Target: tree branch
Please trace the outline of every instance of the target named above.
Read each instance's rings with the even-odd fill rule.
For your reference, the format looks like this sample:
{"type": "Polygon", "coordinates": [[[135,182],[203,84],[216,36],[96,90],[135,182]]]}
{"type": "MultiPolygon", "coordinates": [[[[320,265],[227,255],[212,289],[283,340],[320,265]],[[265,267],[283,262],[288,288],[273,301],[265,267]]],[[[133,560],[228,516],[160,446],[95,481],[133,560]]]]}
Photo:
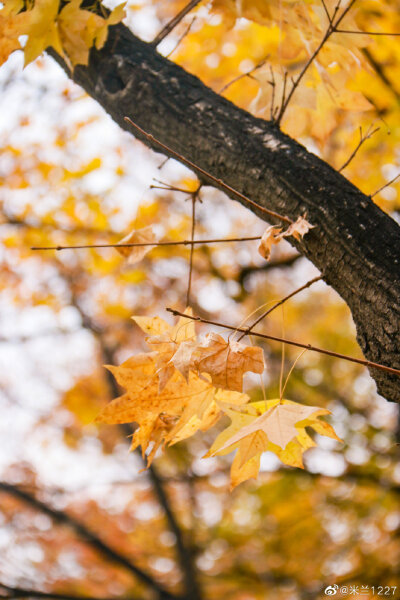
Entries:
{"type": "Polygon", "coordinates": [[[160,600],[176,600],[177,596],[169,592],[158,583],[153,577],[143,570],[135,565],[132,561],[109,546],[90,530],[82,523],[70,515],[63,511],[58,510],[39,500],[31,494],[12,484],[5,482],[0,482],[0,491],[7,493],[28,504],[35,509],[40,511],[47,515],[57,523],[66,525],[75,531],[76,534],[104,557],[129,571],[143,583],[147,585],[157,593],[160,600]]]}
{"type": "MultiPolygon", "coordinates": [[[[0,598],[4,599],[21,598],[41,598],[59,600],[109,600],[109,598],[101,598],[89,596],[85,596],[70,594],[57,593],[45,592],[37,590],[8,586],[0,582],[0,590],[3,590],[9,594],[5,595],[1,594],[0,598]]],[[[130,596],[125,598],[118,596],[118,600],[139,600],[139,598],[130,596]]]]}
{"type": "MultiPolygon", "coordinates": [[[[302,241],[293,243],[301,253],[308,257],[324,275],[324,280],[336,290],[350,307],[357,330],[357,339],[368,360],[400,369],[400,227],[364,194],[326,163],[281,132],[274,123],[258,119],[213,92],[198,79],[158,54],[152,46],[138,39],[124,26],[120,24],[109,28],[108,42],[100,52],[92,48],[88,66],[77,66],[72,75],[60,56],[50,49],[51,55],[62,65],[70,76],[98,101],[123,129],[130,129],[124,118],[129,117],[169,148],[192,162],[194,171],[202,178],[200,168],[214,176],[213,186],[222,189],[221,181],[253,201],[252,211],[266,221],[265,207],[294,220],[303,213],[315,227],[302,241]]],[[[400,390],[396,376],[374,370],[373,375],[381,394],[394,401],[400,401],[400,390]]],[[[160,151],[160,146],[136,130],[135,135],[151,148],[160,151]]],[[[228,195],[248,206],[244,200],[224,188],[228,195]]],[[[171,152],[164,150],[166,156],[174,156],[171,152]]],[[[277,222],[271,216],[268,221],[277,222]]]]}

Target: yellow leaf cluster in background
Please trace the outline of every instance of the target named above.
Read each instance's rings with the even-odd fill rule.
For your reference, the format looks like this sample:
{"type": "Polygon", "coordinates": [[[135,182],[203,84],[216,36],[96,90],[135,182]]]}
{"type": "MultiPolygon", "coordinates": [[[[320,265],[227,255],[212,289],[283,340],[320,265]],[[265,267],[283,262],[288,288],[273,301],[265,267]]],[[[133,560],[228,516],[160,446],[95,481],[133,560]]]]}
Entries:
{"type": "Polygon", "coordinates": [[[308,426],[321,434],[339,440],[330,424],[318,420],[319,416],[329,414],[328,410],[284,400],[250,402],[250,397],[242,392],[244,373],[250,371],[261,374],[264,369],[263,349],[232,341],[228,342],[216,333],[209,333],[204,340],[197,340],[191,309],[185,309],[188,317],[182,316],[174,327],[159,317],[132,317],[138,325],[148,335],[146,341],[152,351],[133,356],[117,367],[109,366],[119,385],[126,389],[126,393],[110,402],[97,417],[96,422],[111,424],[135,423],[139,426],[133,434],[131,450],[141,446],[143,456],[148,452],[147,461],[149,466],[160,446],[171,445],[188,438],[197,432],[210,430],[225,413],[231,420],[231,425],[218,436],[206,456],[222,454],[238,449],[232,465],[231,478],[233,487],[258,474],[261,453],[272,450],[287,466],[303,467],[302,456],[305,450],[316,445],[304,429],[308,426]]]}
{"type": "Polygon", "coordinates": [[[36,0],[32,3],[22,12],[23,4],[20,0],[5,0],[3,8],[0,12],[0,64],[4,63],[13,51],[21,48],[19,41],[19,36],[28,36],[24,48],[25,66],[40,56],[49,47],[54,48],[72,66],[79,64],[88,65],[89,50],[93,46],[100,50],[106,42],[108,27],[121,21],[125,15],[125,3],[117,6],[110,14],[102,16],[81,8],[81,0],[67,0],[60,11],[60,0],[36,0]]]}

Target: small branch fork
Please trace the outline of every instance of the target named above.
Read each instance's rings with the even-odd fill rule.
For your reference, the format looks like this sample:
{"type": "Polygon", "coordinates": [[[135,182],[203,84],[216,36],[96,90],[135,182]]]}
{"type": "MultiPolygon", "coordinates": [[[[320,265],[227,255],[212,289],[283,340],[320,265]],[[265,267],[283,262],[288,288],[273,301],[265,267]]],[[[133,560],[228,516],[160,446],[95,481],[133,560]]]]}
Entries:
{"type": "MultiPolygon", "coordinates": [[[[270,340],[297,347],[322,354],[330,356],[372,368],[378,369],[395,375],[400,376],[400,370],[370,361],[349,356],[320,348],[309,344],[305,344],[284,338],[256,332],[252,331],[251,334],[257,337],[270,340]]],[[[166,308],[166,310],[176,316],[182,316],[195,321],[223,328],[236,332],[240,332],[247,335],[248,328],[236,327],[216,321],[206,319],[199,317],[194,317],[171,308],[166,308]]]]}
{"type": "Polygon", "coordinates": [[[361,126],[359,129],[360,139],[357,145],[354,150],[349,157],[341,167],[338,171],[339,172],[343,171],[350,163],[354,158],[359,150],[361,146],[377,132],[381,129],[378,127],[373,130],[371,125],[364,136],[361,126]]]}
{"type": "Polygon", "coordinates": [[[340,24],[351,9],[356,1],[357,0],[350,0],[348,5],[336,19],[340,8],[341,0],[339,0],[331,17],[324,0],[321,0],[329,23],[328,27],[320,43],[309,59],[296,79],[292,80],[292,86],[287,96],[286,95],[286,75],[285,78],[283,96],[280,110],[276,119],[276,123],[279,125],[290,102],[296,90],[305,74],[320,52],[325,44],[332,34],[337,32],[340,24]]]}
{"type": "Polygon", "coordinates": [[[148,133],[131,120],[128,116],[123,119],[132,126],[140,135],[144,137],[153,144],[159,147],[195,172],[199,173],[204,177],[210,180],[225,191],[235,196],[244,202],[256,208],[260,212],[264,213],[274,218],[284,222],[290,225],[294,222],[287,217],[261,206],[243,194],[233,188],[221,180],[215,177],[180,154],[158,140],[152,135],[148,133]]]}
{"type": "Polygon", "coordinates": [[[277,308],[282,305],[288,300],[302,291],[310,287],[315,283],[323,279],[322,275],[312,279],[302,286],[298,288],[277,302],[271,307],[263,313],[246,329],[246,333],[242,333],[238,340],[239,341],[244,337],[252,332],[252,329],[259,323],[268,315],[277,308]]]}
{"type": "Polygon", "coordinates": [[[242,79],[248,77],[252,79],[257,79],[253,77],[253,73],[254,73],[265,65],[268,55],[267,57],[255,65],[253,68],[246,72],[241,74],[233,79],[222,87],[218,92],[218,94],[221,94],[227,90],[228,88],[242,79]]]}
{"type": "Polygon", "coordinates": [[[150,44],[156,48],[161,42],[183,19],[187,14],[199,4],[201,0],[191,0],[179,13],[168,22],[150,44]]]}

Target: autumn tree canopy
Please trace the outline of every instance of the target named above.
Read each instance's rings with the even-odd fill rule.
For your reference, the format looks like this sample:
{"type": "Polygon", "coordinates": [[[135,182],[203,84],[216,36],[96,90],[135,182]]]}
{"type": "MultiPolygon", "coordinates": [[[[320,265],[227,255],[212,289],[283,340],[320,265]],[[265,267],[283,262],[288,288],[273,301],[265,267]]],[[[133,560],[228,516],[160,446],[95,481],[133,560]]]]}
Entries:
{"type": "Polygon", "coordinates": [[[3,95],[9,116],[4,119],[1,143],[3,268],[0,314],[4,324],[4,373],[0,382],[10,414],[0,488],[8,539],[4,563],[0,563],[0,587],[8,597],[34,596],[82,599],[102,597],[216,598],[313,597],[327,586],[352,584],[365,591],[380,582],[392,592],[396,584],[396,503],[399,489],[397,405],[400,398],[400,253],[398,216],[399,58],[400,18],[395,1],[345,0],[144,2],[137,4],[5,0],[0,13],[0,54],[3,95]],[[14,450],[18,439],[26,435],[32,450],[14,450]],[[89,489],[103,477],[109,482],[102,492],[89,489]],[[30,530],[23,525],[32,513],[38,517],[30,530]],[[72,475],[66,465],[82,465],[72,475]],[[116,501],[106,501],[110,489],[116,501]]]}

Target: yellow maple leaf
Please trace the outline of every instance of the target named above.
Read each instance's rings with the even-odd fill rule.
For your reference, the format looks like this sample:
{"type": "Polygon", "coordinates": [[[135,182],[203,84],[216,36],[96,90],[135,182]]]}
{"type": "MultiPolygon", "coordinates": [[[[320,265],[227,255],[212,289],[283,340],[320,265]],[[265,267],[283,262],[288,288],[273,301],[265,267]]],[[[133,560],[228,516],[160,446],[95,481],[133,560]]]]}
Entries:
{"type": "Polygon", "coordinates": [[[306,450],[316,445],[307,433],[304,427],[311,427],[319,433],[341,441],[329,424],[318,420],[321,415],[330,414],[328,410],[317,407],[306,406],[287,400],[274,399],[266,402],[256,402],[237,407],[231,407],[220,404],[221,409],[231,418],[231,425],[219,434],[206,456],[223,455],[237,449],[237,453],[231,471],[232,487],[249,477],[255,477],[255,469],[263,452],[270,451],[276,454],[285,465],[303,468],[302,456],[306,450]]]}
{"type": "Polygon", "coordinates": [[[171,360],[176,368],[187,378],[190,371],[209,374],[214,385],[230,390],[241,392],[243,387],[243,377],[245,372],[249,371],[261,374],[264,369],[263,351],[260,347],[252,346],[247,346],[238,342],[228,342],[221,336],[211,331],[201,343],[188,342],[181,344],[171,360]]]}
{"type": "MultiPolygon", "coordinates": [[[[172,326],[167,323],[158,317],[152,318],[134,316],[133,318],[145,333],[151,333],[152,335],[146,338],[146,342],[154,353],[156,363],[159,382],[159,389],[162,390],[176,371],[176,369],[172,361],[173,356],[183,342],[192,341],[196,340],[195,325],[193,320],[185,317],[180,317],[176,325],[172,326]]],[[[190,316],[192,312],[190,308],[187,308],[184,313],[190,316]]]]}
{"type": "Polygon", "coordinates": [[[28,36],[24,49],[25,66],[38,57],[47,48],[51,46],[60,54],[63,54],[62,45],[56,20],[59,8],[59,0],[36,0],[32,9],[25,12],[20,15],[22,17],[21,24],[21,33],[28,36]]]}
{"type": "MultiPolygon", "coordinates": [[[[131,450],[141,445],[143,456],[152,442],[153,447],[148,457],[150,463],[159,446],[168,442],[172,444],[192,436],[196,431],[208,429],[216,422],[221,412],[216,400],[217,390],[211,383],[191,373],[188,383],[176,372],[159,392],[157,368],[155,353],[142,353],[130,358],[118,367],[109,366],[108,368],[114,375],[118,383],[126,389],[126,394],[111,401],[96,418],[96,422],[109,424],[136,423],[140,426],[133,435],[131,450]]],[[[221,396],[225,399],[237,404],[246,403],[248,399],[247,395],[233,393],[232,397],[221,396]]]]}

